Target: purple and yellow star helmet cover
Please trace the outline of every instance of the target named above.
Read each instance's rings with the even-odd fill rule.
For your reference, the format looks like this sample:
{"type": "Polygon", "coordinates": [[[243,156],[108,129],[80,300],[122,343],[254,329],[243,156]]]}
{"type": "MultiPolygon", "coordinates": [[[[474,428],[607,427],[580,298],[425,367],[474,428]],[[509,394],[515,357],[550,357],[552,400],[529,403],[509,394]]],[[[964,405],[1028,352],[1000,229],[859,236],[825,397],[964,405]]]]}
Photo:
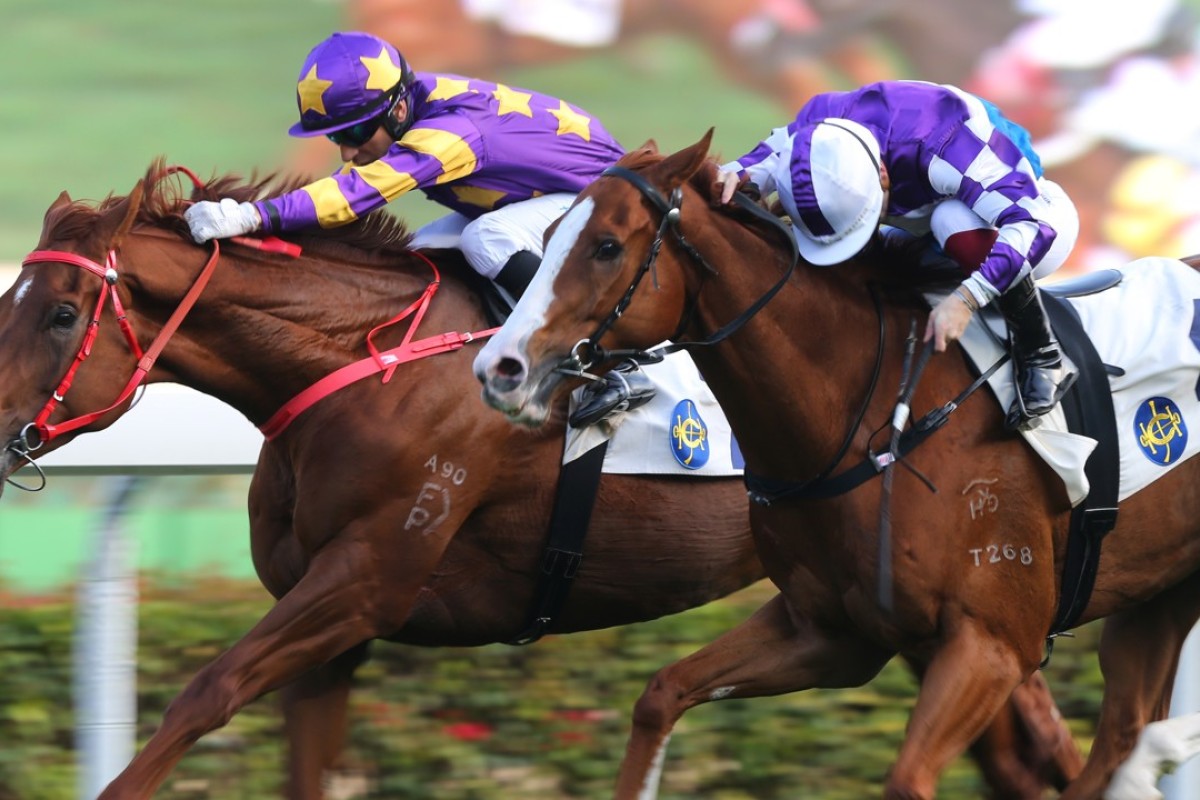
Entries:
{"type": "Polygon", "coordinates": [[[395,89],[408,75],[407,65],[393,46],[375,36],[358,32],[336,32],[312,49],[303,64],[297,81],[297,102],[300,120],[289,128],[288,134],[298,137],[309,137],[327,134],[372,118],[384,111],[395,89]]]}

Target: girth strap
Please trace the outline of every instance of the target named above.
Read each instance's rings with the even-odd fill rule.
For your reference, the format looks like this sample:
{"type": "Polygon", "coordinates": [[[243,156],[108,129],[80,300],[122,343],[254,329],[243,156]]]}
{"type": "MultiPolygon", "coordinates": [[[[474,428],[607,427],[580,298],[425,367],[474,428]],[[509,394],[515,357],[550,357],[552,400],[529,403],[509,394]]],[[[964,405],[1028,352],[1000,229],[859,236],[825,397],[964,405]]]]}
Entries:
{"type": "Polygon", "coordinates": [[[1115,527],[1118,510],[1120,458],[1111,388],[1105,367],[1073,308],[1065,301],[1043,291],[1042,296],[1047,314],[1064,353],[1073,360],[1079,372],[1076,382],[1061,401],[1069,430],[1095,439],[1098,443],[1083,467],[1089,483],[1089,494],[1070,514],[1067,552],[1063,570],[1059,607],[1049,634],[1051,638],[1076,624],[1089,602],[1097,573],[1102,540],[1115,527]]]}
{"type": "Polygon", "coordinates": [[[608,445],[606,440],[581,456],[563,465],[561,470],[539,577],[530,613],[531,620],[524,630],[506,642],[512,645],[533,644],[547,633],[563,606],[582,560],[584,540],[588,530],[608,445]]]}

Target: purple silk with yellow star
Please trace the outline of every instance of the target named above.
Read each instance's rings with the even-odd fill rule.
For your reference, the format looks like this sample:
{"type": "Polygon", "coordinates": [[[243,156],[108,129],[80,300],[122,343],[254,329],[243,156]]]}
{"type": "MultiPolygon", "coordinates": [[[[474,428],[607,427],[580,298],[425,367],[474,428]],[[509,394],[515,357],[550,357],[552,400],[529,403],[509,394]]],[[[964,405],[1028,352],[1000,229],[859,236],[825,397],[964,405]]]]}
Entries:
{"type": "Polygon", "coordinates": [[[347,164],[337,174],[257,204],[269,232],[288,231],[315,225],[331,227],[347,223],[414,189],[421,189],[430,199],[473,219],[493,209],[544,194],[580,191],[625,152],[594,117],[564,101],[538,93],[456,75],[417,73],[410,101],[415,124],[379,160],[361,167],[347,164]]]}

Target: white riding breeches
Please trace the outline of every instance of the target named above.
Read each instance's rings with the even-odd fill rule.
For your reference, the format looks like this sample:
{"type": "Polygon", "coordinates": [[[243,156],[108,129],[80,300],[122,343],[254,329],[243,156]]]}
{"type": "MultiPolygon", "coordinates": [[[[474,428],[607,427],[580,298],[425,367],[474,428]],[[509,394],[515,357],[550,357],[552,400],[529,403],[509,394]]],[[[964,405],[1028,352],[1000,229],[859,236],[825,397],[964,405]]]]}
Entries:
{"type": "Polygon", "coordinates": [[[493,280],[512,256],[519,251],[530,251],[540,258],[543,254],[544,231],[569,208],[577,195],[570,193],[557,193],[537,197],[508,205],[486,213],[473,220],[456,211],[422,226],[414,234],[411,245],[412,249],[431,248],[459,248],[471,267],[485,277],[493,280]]]}
{"type": "MultiPolygon", "coordinates": [[[[1056,231],[1057,235],[1048,251],[1033,271],[1034,278],[1039,279],[1051,274],[1063,264],[1072,251],[1079,234],[1079,218],[1077,209],[1064,190],[1054,182],[1042,177],[1038,182],[1040,196],[1044,201],[1039,216],[1056,231]]],[[[947,240],[956,233],[967,231],[994,228],[962,202],[956,199],[948,199],[937,204],[930,218],[930,228],[939,245],[945,247],[947,240]]]]}

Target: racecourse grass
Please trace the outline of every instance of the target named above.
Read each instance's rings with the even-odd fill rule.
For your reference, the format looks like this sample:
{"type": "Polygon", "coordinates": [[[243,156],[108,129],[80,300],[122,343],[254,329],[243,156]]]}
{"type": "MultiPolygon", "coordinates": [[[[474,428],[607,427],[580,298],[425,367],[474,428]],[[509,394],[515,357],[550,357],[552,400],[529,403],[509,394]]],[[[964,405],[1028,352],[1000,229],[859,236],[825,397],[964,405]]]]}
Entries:
{"type": "MultiPolygon", "coordinates": [[[[543,639],[533,646],[423,649],[377,643],[352,695],[350,740],[344,763],[332,780],[336,797],[424,800],[548,800],[608,798],[627,734],[630,708],[652,673],[667,661],[683,656],[743,620],[774,593],[761,583],[723,601],[673,617],[617,629],[543,639]]],[[[694,709],[678,724],[664,768],[662,800],[860,800],[881,795],[883,777],[900,744],[913,696],[913,679],[900,662],[893,662],[871,683],[858,689],[804,692],[777,698],[723,701],[694,709]]],[[[69,800],[75,796],[70,686],[71,597],[50,595],[37,602],[17,602],[0,594],[0,742],[0,800],[69,800]]],[[[143,743],[158,725],[163,710],[187,680],[256,622],[271,602],[262,588],[251,583],[208,578],[184,584],[149,575],[141,588],[138,677],[138,739],[143,743]]],[[[281,796],[283,726],[274,697],[248,705],[228,726],[203,738],[185,757],[156,797],[166,800],[253,800],[281,796]]],[[[1094,717],[1100,679],[1092,655],[1097,628],[1088,625],[1077,640],[1062,640],[1046,673],[1068,718],[1094,717]]],[[[968,800],[985,796],[975,767],[961,758],[948,770],[938,798],[968,800]]],[[[1086,746],[1090,728],[1080,726],[1077,739],[1086,746]]]]}

